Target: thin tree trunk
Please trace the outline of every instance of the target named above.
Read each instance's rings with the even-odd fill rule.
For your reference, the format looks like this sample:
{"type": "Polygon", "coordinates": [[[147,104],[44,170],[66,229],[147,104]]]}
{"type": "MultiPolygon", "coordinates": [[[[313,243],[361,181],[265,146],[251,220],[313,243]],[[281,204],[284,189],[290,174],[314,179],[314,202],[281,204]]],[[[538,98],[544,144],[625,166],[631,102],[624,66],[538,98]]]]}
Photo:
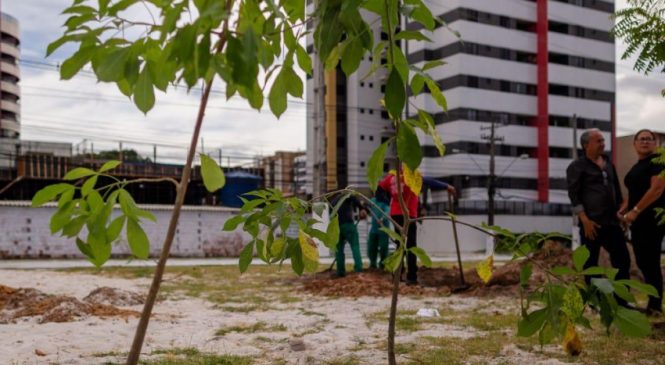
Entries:
{"type": "Polygon", "coordinates": [[[156,267],[151,285],[135,334],[131,349],[127,359],[127,365],[137,365],[150,318],[161,284],[166,265],[176,230],[180,214],[181,208],[184,203],[190,177],[198,140],[207,104],[213,81],[211,79],[207,84],[201,98],[198,114],[191,141],[186,163],[184,167],[178,189],[177,190],[176,200],[163,246],[158,263],[156,267]]]}
{"type": "Polygon", "coordinates": [[[402,259],[397,269],[393,274],[393,283],[391,303],[389,318],[388,337],[388,355],[389,365],[396,365],[395,346],[396,324],[396,316],[398,299],[400,280],[404,260],[402,259]]]}

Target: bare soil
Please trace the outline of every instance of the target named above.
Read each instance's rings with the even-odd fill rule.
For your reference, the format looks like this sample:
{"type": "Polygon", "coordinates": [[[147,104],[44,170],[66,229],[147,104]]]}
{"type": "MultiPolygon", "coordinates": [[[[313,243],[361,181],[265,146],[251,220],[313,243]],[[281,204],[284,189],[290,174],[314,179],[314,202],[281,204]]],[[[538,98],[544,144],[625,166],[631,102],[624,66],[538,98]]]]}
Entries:
{"type": "Polygon", "coordinates": [[[119,317],[123,318],[138,317],[139,313],[132,310],[120,309],[114,306],[100,303],[93,300],[81,301],[71,296],[46,294],[33,288],[16,288],[0,285],[0,324],[14,323],[19,319],[27,317],[36,317],[39,324],[54,322],[58,323],[76,321],[90,316],[103,317],[119,317]]]}

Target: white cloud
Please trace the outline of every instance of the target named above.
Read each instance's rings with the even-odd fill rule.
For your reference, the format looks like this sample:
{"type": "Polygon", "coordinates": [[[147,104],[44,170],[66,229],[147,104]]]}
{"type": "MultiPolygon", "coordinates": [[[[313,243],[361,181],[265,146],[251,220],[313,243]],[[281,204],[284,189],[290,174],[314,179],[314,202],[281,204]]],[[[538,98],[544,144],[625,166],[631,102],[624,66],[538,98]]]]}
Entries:
{"type": "MultiPolygon", "coordinates": [[[[156,106],[146,117],[111,84],[98,83],[92,78],[82,74],[69,81],[60,81],[55,68],[47,66],[31,66],[22,63],[22,138],[80,143],[80,148],[89,148],[93,140],[95,150],[117,148],[117,141],[140,141],[146,143],[125,143],[124,147],[135,148],[147,155],[152,155],[152,143],[158,143],[158,156],[171,156],[183,159],[190,140],[197,111],[200,93],[195,89],[189,94],[183,89],[171,89],[166,95],[158,93],[156,106]],[[169,149],[165,145],[175,145],[183,147],[169,149]],[[85,137],[88,141],[81,143],[85,137]]],[[[286,113],[278,121],[267,109],[260,113],[249,108],[244,100],[232,97],[228,102],[223,94],[213,93],[211,97],[202,132],[206,153],[222,148],[224,155],[247,156],[272,153],[276,150],[303,150],[305,146],[305,101],[299,100],[291,103],[286,113]]],[[[19,19],[22,39],[21,50],[23,59],[38,61],[43,58],[47,44],[58,38],[62,32],[61,24],[67,19],[59,13],[72,2],[68,0],[13,0],[2,2],[2,10],[19,19]]],[[[52,63],[63,59],[73,48],[64,48],[44,62],[52,63]]],[[[213,89],[223,90],[223,85],[219,82],[213,89]]]]}

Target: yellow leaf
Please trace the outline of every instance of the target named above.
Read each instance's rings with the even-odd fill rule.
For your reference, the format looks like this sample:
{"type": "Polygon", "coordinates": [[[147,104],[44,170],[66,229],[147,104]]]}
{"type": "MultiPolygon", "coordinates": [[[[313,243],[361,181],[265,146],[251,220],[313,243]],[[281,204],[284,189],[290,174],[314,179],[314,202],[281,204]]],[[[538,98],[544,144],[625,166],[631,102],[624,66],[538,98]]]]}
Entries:
{"type": "Polygon", "coordinates": [[[414,171],[410,170],[406,164],[402,164],[403,168],[404,180],[405,184],[410,188],[413,193],[417,196],[419,195],[422,188],[423,180],[419,170],[417,169],[414,171]]]}
{"type": "Polygon", "coordinates": [[[482,281],[486,284],[489,282],[492,277],[493,271],[493,256],[491,255],[477,265],[476,270],[478,274],[482,281]]]}
{"type": "Polygon", "coordinates": [[[562,346],[567,353],[572,356],[578,356],[582,351],[582,343],[577,333],[574,325],[570,322],[568,322],[565,335],[563,341],[562,346]]]}
{"type": "Polygon", "coordinates": [[[282,237],[277,237],[273,242],[270,248],[270,253],[272,257],[278,257],[281,255],[286,243],[285,239],[282,237]]]}
{"type": "Polygon", "coordinates": [[[303,260],[306,271],[312,272],[317,270],[319,261],[319,253],[318,248],[314,240],[302,230],[299,230],[299,242],[303,256],[303,260]]]}

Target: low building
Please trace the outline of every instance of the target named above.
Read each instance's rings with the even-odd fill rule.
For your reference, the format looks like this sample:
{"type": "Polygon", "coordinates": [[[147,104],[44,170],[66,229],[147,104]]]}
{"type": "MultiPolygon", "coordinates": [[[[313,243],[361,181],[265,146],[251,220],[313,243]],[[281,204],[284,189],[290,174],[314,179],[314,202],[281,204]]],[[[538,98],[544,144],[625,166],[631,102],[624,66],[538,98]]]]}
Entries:
{"type": "MultiPolygon", "coordinates": [[[[287,195],[295,195],[301,182],[302,176],[299,176],[298,184],[296,184],[296,173],[303,168],[297,166],[296,159],[306,154],[304,152],[282,151],[276,151],[274,155],[262,158],[259,166],[264,170],[264,183],[266,188],[275,188],[280,190],[287,195]]],[[[302,171],[298,173],[303,174],[302,171]]]]}

